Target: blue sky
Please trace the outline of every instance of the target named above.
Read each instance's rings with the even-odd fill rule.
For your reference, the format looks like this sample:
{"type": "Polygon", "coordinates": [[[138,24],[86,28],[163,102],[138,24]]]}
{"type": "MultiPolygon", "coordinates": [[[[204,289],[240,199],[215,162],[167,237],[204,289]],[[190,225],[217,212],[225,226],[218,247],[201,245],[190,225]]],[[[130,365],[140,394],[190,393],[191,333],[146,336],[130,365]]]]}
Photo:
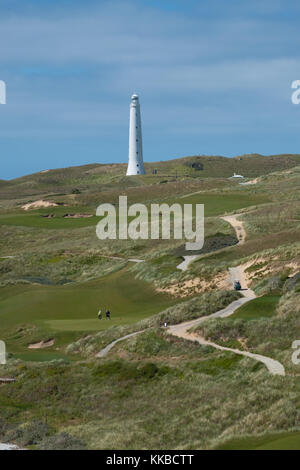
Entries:
{"type": "Polygon", "coordinates": [[[263,0],[212,0],[208,1],[180,0],[102,0],[0,0],[0,78],[7,84],[7,105],[0,105],[0,179],[7,179],[46,169],[96,162],[126,162],[128,150],[128,122],[130,97],[133,92],[140,94],[143,128],[144,156],[145,161],[155,161],[196,154],[233,156],[252,152],[266,154],[299,153],[300,107],[291,103],[291,82],[300,78],[300,39],[299,30],[300,4],[295,1],[263,0]]]}

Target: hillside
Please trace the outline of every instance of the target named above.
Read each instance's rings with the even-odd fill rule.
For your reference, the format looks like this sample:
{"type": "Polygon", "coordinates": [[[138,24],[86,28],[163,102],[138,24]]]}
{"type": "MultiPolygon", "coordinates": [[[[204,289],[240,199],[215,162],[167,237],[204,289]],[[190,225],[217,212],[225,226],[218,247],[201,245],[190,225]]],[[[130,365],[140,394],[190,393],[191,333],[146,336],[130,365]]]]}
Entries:
{"type": "Polygon", "coordinates": [[[167,180],[171,180],[175,178],[195,178],[199,179],[216,178],[228,178],[235,172],[243,175],[248,178],[252,178],[264,175],[274,171],[285,170],[300,165],[300,155],[279,155],[265,156],[253,154],[254,155],[243,155],[232,158],[217,156],[193,156],[160,162],[145,163],[147,175],[142,177],[125,177],[127,164],[92,164],[52,170],[46,170],[5,182],[0,180],[0,199],[14,199],[50,193],[55,195],[72,193],[75,189],[83,192],[106,191],[116,188],[121,189],[158,183],[167,180]],[[154,170],[158,171],[156,175],[152,174],[154,170]]]}
{"type": "Polygon", "coordinates": [[[4,374],[17,380],[0,386],[0,427],[0,441],[44,449],[56,448],[125,449],[143,448],[198,449],[227,448],[299,448],[299,367],[291,362],[292,344],[299,332],[300,220],[300,155],[272,156],[247,155],[230,159],[223,157],[193,157],[148,164],[148,176],[125,178],[126,165],[90,165],[42,172],[0,184],[0,336],[6,343],[9,356],[4,374]],[[95,209],[100,202],[117,203],[120,194],[128,196],[129,202],[201,203],[205,205],[205,246],[183,272],[178,267],[186,255],[183,240],[98,240],[95,234],[96,222],[95,209]],[[211,316],[241,299],[228,282],[228,268],[243,273],[248,284],[257,297],[249,300],[227,318],[211,316]],[[202,319],[192,334],[229,350],[222,350],[172,335],[162,326],[166,320],[172,326],[197,319],[202,319]],[[282,364],[286,376],[272,376],[264,365],[251,358],[251,354],[259,354],[282,364]],[[246,230],[241,244],[241,235],[223,216],[234,213],[246,230]],[[114,340],[140,331],[115,345],[104,358],[95,356],[114,340]],[[235,171],[255,180],[254,184],[246,185],[228,178],[235,171]],[[98,309],[111,309],[111,320],[97,320],[98,309]],[[44,207],[30,206],[26,210],[21,206],[41,200],[50,204],[44,207]],[[250,353],[249,358],[236,354],[234,350],[250,353]],[[196,169],[190,166],[200,162],[204,169],[196,169]],[[158,168],[158,175],[150,174],[153,168],[158,168]]]}

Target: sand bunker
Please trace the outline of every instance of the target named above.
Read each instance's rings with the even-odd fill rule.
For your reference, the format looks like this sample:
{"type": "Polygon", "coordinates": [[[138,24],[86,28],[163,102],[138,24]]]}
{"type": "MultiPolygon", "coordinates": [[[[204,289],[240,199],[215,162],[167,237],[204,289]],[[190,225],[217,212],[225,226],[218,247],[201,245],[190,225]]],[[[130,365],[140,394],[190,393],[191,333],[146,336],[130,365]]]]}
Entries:
{"type": "Polygon", "coordinates": [[[54,338],[47,341],[41,341],[37,343],[30,344],[28,347],[28,349],[41,349],[53,346],[55,341],[55,339],[54,338]]]}
{"type": "Polygon", "coordinates": [[[54,202],[46,201],[42,200],[39,200],[31,203],[28,203],[22,206],[22,209],[26,210],[43,208],[54,207],[60,205],[54,202]]]}
{"type": "Polygon", "coordinates": [[[62,217],[67,218],[88,218],[93,217],[93,214],[86,214],[77,213],[73,214],[66,214],[62,217]]]}

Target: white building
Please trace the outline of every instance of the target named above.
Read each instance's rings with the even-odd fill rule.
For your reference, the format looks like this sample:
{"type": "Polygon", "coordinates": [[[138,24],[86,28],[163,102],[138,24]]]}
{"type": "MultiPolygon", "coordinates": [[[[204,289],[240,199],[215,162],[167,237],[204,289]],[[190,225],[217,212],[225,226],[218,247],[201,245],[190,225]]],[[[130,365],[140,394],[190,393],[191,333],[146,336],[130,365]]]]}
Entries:
{"type": "Polygon", "coordinates": [[[143,158],[142,141],[141,120],[139,99],[137,95],[133,94],[131,98],[130,109],[129,139],[129,158],[127,171],[126,175],[134,175],[145,174],[143,158]]]}

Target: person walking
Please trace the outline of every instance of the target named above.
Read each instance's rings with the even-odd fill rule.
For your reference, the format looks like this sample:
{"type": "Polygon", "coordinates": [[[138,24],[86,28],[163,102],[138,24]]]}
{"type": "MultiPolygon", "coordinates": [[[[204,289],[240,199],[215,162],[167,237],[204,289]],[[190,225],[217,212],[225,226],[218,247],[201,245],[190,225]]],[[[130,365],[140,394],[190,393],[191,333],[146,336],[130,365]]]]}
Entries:
{"type": "Polygon", "coordinates": [[[106,312],[106,319],[110,320],[110,312],[108,309],[106,312]]]}
{"type": "Polygon", "coordinates": [[[102,318],[102,313],[101,309],[99,309],[98,314],[98,319],[101,320],[102,318]]]}

